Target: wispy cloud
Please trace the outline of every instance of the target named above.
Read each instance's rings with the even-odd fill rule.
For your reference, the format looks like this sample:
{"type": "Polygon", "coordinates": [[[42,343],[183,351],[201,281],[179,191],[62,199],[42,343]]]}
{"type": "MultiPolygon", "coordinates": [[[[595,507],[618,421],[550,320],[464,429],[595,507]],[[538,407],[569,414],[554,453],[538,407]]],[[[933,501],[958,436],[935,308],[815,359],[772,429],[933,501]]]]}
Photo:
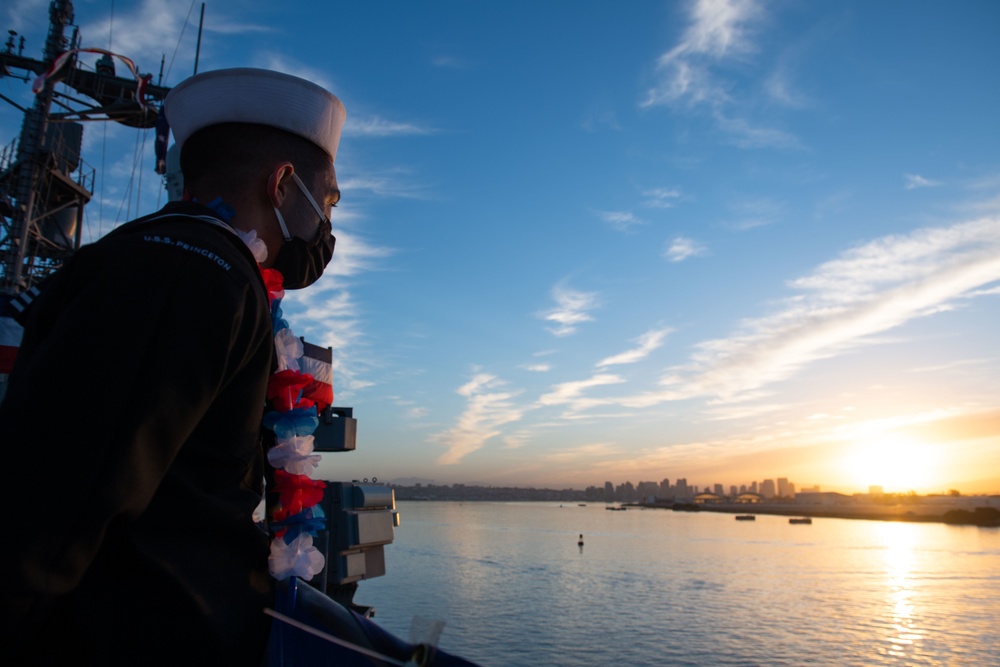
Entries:
{"type": "Polygon", "coordinates": [[[769,100],[784,107],[794,109],[801,109],[813,106],[814,102],[811,98],[793,85],[793,71],[808,61],[809,50],[817,43],[816,34],[812,31],[807,31],[799,34],[798,38],[785,45],[781,53],[777,58],[770,74],[764,82],[764,90],[769,100]]]}
{"type": "Polygon", "coordinates": [[[972,291],[966,295],[970,298],[974,298],[984,296],[989,296],[1000,295],[1000,285],[991,287],[972,291]]]}
{"type": "Polygon", "coordinates": [[[324,274],[324,278],[335,277],[339,278],[353,276],[363,272],[372,270],[378,265],[378,261],[393,255],[396,251],[389,247],[372,245],[359,235],[348,232],[338,225],[337,209],[332,217],[336,242],[334,255],[324,274]]]}
{"type": "Polygon", "coordinates": [[[385,170],[377,173],[361,173],[356,169],[352,169],[350,178],[338,179],[341,191],[349,198],[353,192],[366,191],[380,197],[391,197],[411,199],[424,199],[428,198],[427,189],[424,185],[412,182],[412,177],[408,170],[402,169],[385,170]]]}
{"type": "Polygon", "coordinates": [[[916,174],[904,174],[905,183],[904,188],[907,190],[939,186],[943,184],[939,181],[935,181],[916,174]]]}
{"type": "Polygon", "coordinates": [[[787,132],[774,128],[757,126],[745,118],[739,117],[732,117],[718,109],[712,114],[721,130],[727,133],[732,144],[742,148],[801,149],[802,145],[798,138],[787,132]]]}
{"type": "Polygon", "coordinates": [[[663,255],[671,262],[680,262],[691,257],[703,255],[707,252],[707,248],[701,244],[691,239],[684,237],[676,237],[669,242],[663,255]]]}
{"type": "Polygon", "coordinates": [[[615,365],[636,363],[647,357],[654,351],[663,345],[666,338],[673,330],[672,328],[663,328],[646,332],[636,339],[637,346],[624,352],[605,358],[596,364],[597,368],[615,365]]]}
{"type": "MultiPolygon", "coordinates": [[[[741,148],[763,148],[794,149],[801,148],[801,142],[793,135],[783,130],[753,122],[737,113],[747,105],[731,96],[732,85],[718,71],[725,63],[746,58],[757,50],[753,37],[765,14],[758,0],[694,0],[689,6],[689,24],[677,45],[659,57],[655,66],[660,80],[648,91],[641,107],[666,106],[692,108],[707,106],[717,126],[733,144],[741,148]]],[[[795,98],[786,77],[777,72],[760,86],[773,97],[788,101],[795,98]]]]}
{"type": "Polygon", "coordinates": [[[968,183],[966,187],[972,190],[987,190],[991,191],[1000,190],[1000,173],[992,173],[977,178],[968,183]]]}
{"type": "Polygon", "coordinates": [[[571,404],[575,406],[575,410],[580,410],[590,406],[594,406],[606,404],[604,400],[591,400],[583,398],[583,392],[591,388],[605,385],[625,383],[625,379],[613,374],[599,373],[586,380],[565,382],[553,386],[551,391],[541,396],[538,400],[538,404],[542,406],[550,406],[571,404]]]}
{"type": "Polygon", "coordinates": [[[432,134],[436,130],[411,123],[387,120],[378,116],[355,118],[349,114],[344,129],[345,133],[350,135],[372,137],[388,137],[401,136],[424,135],[432,134]]]}
{"type": "Polygon", "coordinates": [[[329,279],[324,277],[308,290],[288,291],[282,305],[287,317],[293,316],[295,333],[306,338],[310,342],[323,347],[331,347],[337,350],[334,366],[335,370],[345,373],[344,379],[356,377],[358,364],[354,363],[346,367],[342,362],[346,350],[352,350],[363,334],[357,304],[349,290],[329,287],[329,279]]]}
{"type": "Polygon", "coordinates": [[[691,22],[678,44],[658,59],[657,68],[662,77],[658,86],[648,91],[644,106],[685,102],[692,105],[704,102],[719,102],[727,99],[724,88],[716,82],[711,72],[711,65],[722,60],[754,51],[755,47],[750,39],[752,26],[760,17],[761,12],[755,0],[697,0],[690,5],[689,13],[691,22]]]}
{"type": "Polygon", "coordinates": [[[787,406],[776,404],[760,404],[744,405],[742,404],[728,405],[708,408],[705,412],[706,418],[713,421],[729,421],[740,420],[755,417],[766,414],[771,414],[781,410],[787,406]]]}
{"type": "Polygon", "coordinates": [[[730,207],[736,217],[725,225],[736,230],[743,231],[773,224],[779,220],[784,213],[786,206],[783,202],[767,197],[758,197],[741,200],[730,207]]]}
{"type": "Polygon", "coordinates": [[[581,461],[589,461],[588,467],[596,469],[606,469],[607,462],[618,462],[625,453],[624,449],[620,444],[612,442],[598,442],[569,447],[556,449],[542,455],[540,460],[549,465],[570,465],[579,466],[581,461]]]}
{"type": "Polygon", "coordinates": [[[647,224],[647,223],[630,212],[624,211],[596,211],[597,215],[606,223],[614,229],[618,231],[627,232],[634,226],[647,224]]]}
{"type": "Polygon", "coordinates": [[[49,0],[12,0],[2,14],[6,20],[5,25],[9,28],[20,32],[33,23],[39,23],[38,17],[43,17],[47,22],[47,14],[44,9],[50,4],[49,0]]]}
{"type": "MultiPolygon", "coordinates": [[[[268,51],[254,52],[253,65],[257,67],[278,71],[311,81],[324,88],[337,94],[338,88],[333,80],[329,78],[328,70],[314,67],[303,63],[284,54],[268,51]]],[[[350,120],[351,115],[349,110],[347,119],[350,120]]]]}
{"type": "MultiPolygon", "coordinates": [[[[138,3],[125,5],[104,17],[81,26],[84,46],[108,47],[109,35],[111,39],[111,50],[134,59],[142,71],[155,72],[162,56],[166,53],[168,72],[168,86],[192,72],[197,34],[198,14],[191,12],[191,4],[160,0],[143,0],[138,3]]],[[[205,32],[230,35],[272,32],[271,26],[250,23],[214,11],[205,24],[205,32]]],[[[201,70],[205,70],[207,50],[203,48],[201,70]]]]}
{"type": "Polygon", "coordinates": [[[646,190],[641,193],[644,198],[643,205],[652,208],[671,208],[675,206],[682,196],[681,191],[675,188],[655,188],[646,190]]]}
{"type": "Polygon", "coordinates": [[[459,463],[462,459],[484,446],[488,440],[501,434],[501,426],[518,421],[522,418],[523,410],[511,403],[518,393],[499,389],[505,384],[495,376],[485,373],[479,373],[456,391],[467,400],[466,408],[454,427],[433,436],[432,441],[444,445],[447,449],[438,459],[439,464],[450,465],[459,463]]]}
{"type": "Polygon", "coordinates": [[[637,338],[635,348],[601,359],[591,377],[554,384],[529,407],[514,406],[514,392],[501,390],[495,377],[481,373],[460,389],[470,402],[458,425],[438,438],[450,444],[450,460],[460,458],[502,431],[502,425],[523,419],[529,410],[562,406],[561,420],[587,419],[611,409],[643,410],[676,400],[707,399],[702,415],[713,421],[744,419],[785,410],[788,406],[768,398],[777,395],[769,386],[789,378],[811,363],[885,341],[884,333],[913,320],[946,310],[961,301],[995,293],[1000,276],[1000,216],[880,238],[849,250],[788,285],[797,293],[778,304],[776,312],[743,322],[731,336],[697,343],[687,363],[666,370],[657,387],[637,393],[606,393],[601,390],[627,382],[622,376],[601,371],[611,366],[639,362],[661,346],[671,329],[653,329],[637,338]]]}
{"type": "Polygon", "coordinates": [[[765,90],[772,99],[785,106],[793,108],[803,108],[809,106],[811,102],[807,97],[792,87],[787,62],[783,62],[768,78],[765,83],[765,90]]]}
{"type": "MultiPolygon", "coordinates": [[[[908,234],[883,237],[847,251],[788,285],[798,293],[781,303],[775,313],[744,322],[730,337],[698,343],[687,364],[668,369],[659,382],[659,388],[636,394],[611,396],[584,396],[583,391],[623,381],[616,375],[596,375],[586,380],[560,384],[543,397],[545,405],[567,404],[571,414],[602,407],[649,408],[666,402],[700,398],[713,398],[712,404],[723,406],[768,396],[760,389],[788,378],[812,362],[880,342],[876,336],[917,319],[955,307],[957,303],[981,295],[991,295],[1000,277],[1000,215],[936,228],[920,229],[908,234]]],[[[714,419],[727,419],[772,411],[774,407],[763,405],[714,409],[708,416],[714,419]]]]}
{"type": "Polygon", "coordinates": [[[555,323],[554,327],[545,328],[558,338],[576,333],[578,324],[594,320],[587,312],[594,309],[599,305],[599,298],[597,293],[574,290],[559,284],[552,289],[552,296],[556,303],[556,307],[543,313],[540,317],[549,322],[555,323]]]}
{"type": "Polygon", "coordinates": [[[665,379],[665,385],[683,389],[682,393],[727,396],[751,390],[786,378],[804,365],[872,342],[872,336],[941,310],[1000,279],[1000,218],[987,218],[945,227],[918,230],[910,234],[889,236],[852,249],[789,285],[801,293],[787,301],[785,307],[772,315],[747,322],[737,333],[726,339],[707,341],[699,345],[688,372],[665,379]]]}
{"type": "MultiPolygon", "coordinates": [[[[933,373],[937,374],[945,371],[949,371],[960,368],[985,368],[993,365],[999,360],[996,358],[975,358],[954,361],[950,363],[910,368],[907,372],[916,373],[933,373]]],[[[996,293],[1000,294],[1000,288],[996,293]]]]}
{"type": "Polygon", "coordinates": [[[552,365],[547,363],[539,363],[537,364],[523,364],[518,367],[522,369],[533,372],[548,372],[552,369],[552,365]]]}
{"type": "Polygon", "coordinates": [[[393,255],[394,249],[372,245],[356,234],[345,231],[339,223],[339,213],[335,208],[333,221],[337,243],[333,258],[320,280],[308,289],[287,292],[283,305],[289,319],[294,319],[295,332],[315,344],[336,349],[335,370],[338,375],[337,387],[359,389],[372,383],[361,378],[369,364],[359,350],[364,339],[364,322],[360,308],[351,291],[352,280],[360,274],[377,269],[380,260],[393,255]]]}

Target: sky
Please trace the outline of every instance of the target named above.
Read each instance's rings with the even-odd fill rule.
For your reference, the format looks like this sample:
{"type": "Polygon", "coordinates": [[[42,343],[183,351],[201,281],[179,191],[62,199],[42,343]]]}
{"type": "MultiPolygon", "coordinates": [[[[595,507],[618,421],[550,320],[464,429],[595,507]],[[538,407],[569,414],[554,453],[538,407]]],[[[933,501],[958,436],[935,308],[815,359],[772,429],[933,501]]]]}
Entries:
{"type": "MultiPolygon", "coordinates": [[[[333,263],[319,283],[286,299],[285,314],[295,332],[334,349],[336,405],[353,407],[358,423],[357,451],[324,455],[323,478],[561,488],[683,478],[693,485],[738,485],[784,476],[801,487],[853,493],[881,484],[886,491],[1000,493],[1000,49],[1000,2],[724,0],[611,2],[590,0],[345,3],[213,0],[206,4],[198,71],[240,66],[271,68],[308,78],[340,96],[348,112],[336,164],[343,199],[331,218],[338,241],[333,263]]],[[[200,3],[77,1],[81,42],[129,56],[169,87],[193,73],[200,3]]],[[[83,157],[100,172],[86,219],[85,241],[166,203],[161,180],[153,173],[152,134],[96,122],[87,126],[83,157]]],[[[26,37],[25,55],[40,57],[47,25],[47,1],[14,0],[1,13],[6,26],[26,37]]],[[[27,83],[5,77],[0,92],[22,104],[31,102],[27,83]]],[[[17,111],[2,104],[0,127],[5,144],[21,126],[17,111]]]]}

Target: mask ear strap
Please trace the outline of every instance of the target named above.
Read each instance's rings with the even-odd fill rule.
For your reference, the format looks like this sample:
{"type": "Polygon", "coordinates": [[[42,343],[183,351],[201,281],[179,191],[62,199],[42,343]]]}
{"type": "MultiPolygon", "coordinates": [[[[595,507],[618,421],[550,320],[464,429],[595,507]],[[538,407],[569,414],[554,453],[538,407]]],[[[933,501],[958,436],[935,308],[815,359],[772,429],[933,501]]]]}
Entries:
{"type": "Polygon", "coordinates": [[[275,206],[273,209],[277,218],[280,227],[282,231],[284,240],[289,241],[293,238],[289,233],[288,229],[281,213],[275,206]]]}
{"type": "MultiPolygon", "coordinates": [[[[279,178],[278,174],[281,169],[280,167],[279,170],[277,170],[271,174],[268,180],[269,195],[272,199],[272,206],[278,221],[285,241],[290,241],[292,237],[288,230],[287,226],[281,213],[275,205],[273,198],[272,192],[277,186],[279,178]]],[[[292,175],[294,176],[294,171],[292,171],[292,175]]],[[[289,167],[291,166],[289,162],[289,167]]]]}
{"type": "Polygon", "coordinates": [[[311,194],[297,174],[293,172],[291,175],[292,178],[300,189],[321,219],[327,218],[311,194]]]}

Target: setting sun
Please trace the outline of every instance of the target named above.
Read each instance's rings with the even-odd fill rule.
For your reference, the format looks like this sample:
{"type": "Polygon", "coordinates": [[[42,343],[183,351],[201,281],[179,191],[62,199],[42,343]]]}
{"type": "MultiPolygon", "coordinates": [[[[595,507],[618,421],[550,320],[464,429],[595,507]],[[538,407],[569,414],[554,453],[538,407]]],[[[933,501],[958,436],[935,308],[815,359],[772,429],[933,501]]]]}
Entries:
{"type": "Polygon", "coordinates": [[[919,490],[938,482],[936,475],[939,456],[935,448],[911,437],[888,433],[883,433],[871,437],[855,445],[842,460],[846,475],[857,485],[862,487],[881,486],[886,493],[919,490]]]}

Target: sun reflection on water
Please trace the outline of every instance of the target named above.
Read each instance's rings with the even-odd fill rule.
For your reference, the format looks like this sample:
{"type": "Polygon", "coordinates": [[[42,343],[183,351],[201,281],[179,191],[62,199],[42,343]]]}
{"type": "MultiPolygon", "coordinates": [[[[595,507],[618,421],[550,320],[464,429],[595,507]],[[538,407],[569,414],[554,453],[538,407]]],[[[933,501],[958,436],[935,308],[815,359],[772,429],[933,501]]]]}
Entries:
{"type": "Polygon", "coordinates": [[[888,610],[891,621],[890,627],[889,648],[885,651],[887,655],[900,658],[912,657],[915,647],[923,638],[917,624],[916,593],[913,572],[916,558],[915,553],[915,545],[917,533],[914,526],[902,523],[884,523],[879,525],[879,536],[885,549],[883,558],[885,566],[886,588],[888,595],[888,610]]]}

